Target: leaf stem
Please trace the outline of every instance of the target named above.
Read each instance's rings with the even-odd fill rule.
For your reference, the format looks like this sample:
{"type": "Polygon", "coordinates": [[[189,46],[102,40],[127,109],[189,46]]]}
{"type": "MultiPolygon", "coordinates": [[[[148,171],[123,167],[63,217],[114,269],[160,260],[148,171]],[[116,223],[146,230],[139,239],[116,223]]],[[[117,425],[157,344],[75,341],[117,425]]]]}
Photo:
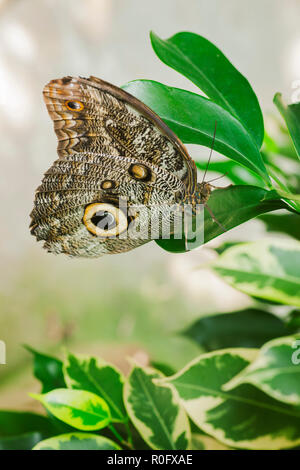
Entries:
{"type": "Polygon", "coordinates": [[[282,182],[278,177],[271,169],[270,167],[273,165],[269,165],[269,166],[268,170],[271,177],[277,184],[281,189],[286,190],[287,190],[287,186],[283,183],[282,182]]]}
{"type": "Polygon", "coordinates": [[[125,422],[125,426],[127,433],[128,438],[128,442],[132,447],[133,445],[133,438],[132,434],[128,421],[125,422]]]}
{"type": "Polygon", "coordinates": [[[282,197],[290,200],[300,202],[300,196],[299,194],[295,194],[284,191],[280,189],[277,189],[278,194],[282,197]]]}
{"type": "Polygon", "coordinates": [[[109,429],[115,437],[119,440],[121,444],[126,446],[127,447],[131,449],[133,448],[132,443],[128,438],[128,441],[125,441],[121,435],[118,432],[112,424],[111,423],[108,427],[109,429]]]}

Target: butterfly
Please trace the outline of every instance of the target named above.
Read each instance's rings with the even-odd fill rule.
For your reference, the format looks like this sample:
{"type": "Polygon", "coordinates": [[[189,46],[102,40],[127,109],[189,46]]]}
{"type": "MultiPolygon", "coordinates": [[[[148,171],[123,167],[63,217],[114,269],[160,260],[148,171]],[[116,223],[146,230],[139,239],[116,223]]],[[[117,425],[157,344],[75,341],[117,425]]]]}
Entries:
{"type": "Polygon", "coordinates": [[[38,241],[44,240],[44,248],[50,252],[78,257],[93,257],[129,251],[153,239],[149,219],[160,212],[159,223],[159,234],[167,224],[172,227],[174,216],[168,209],[174,205],[182,207],[186,204],[196,205],[206,203],[212,187],[207,183],[197,183],[197,173],[195,164],[182,143],[169,127],[149,108],[136,98],[123,90],[98,78],[91,78],[67,77],[50,81],[44,88],[43,96],[58,139],[58,158],[44,175],[41,185],[37,188],[31,218],[30,230],[38,241]]]}

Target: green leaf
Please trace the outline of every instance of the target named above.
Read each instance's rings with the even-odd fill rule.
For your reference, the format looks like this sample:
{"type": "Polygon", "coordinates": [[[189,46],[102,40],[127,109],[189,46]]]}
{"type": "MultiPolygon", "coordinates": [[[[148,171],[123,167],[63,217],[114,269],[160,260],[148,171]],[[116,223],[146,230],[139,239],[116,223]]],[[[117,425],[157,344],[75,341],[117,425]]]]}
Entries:
{"type": "Polygon", "coordinates": [[[55,434],[56,430],[51,421],[47,417],[37,414],[29,412],[22,412],[14,411],[0,410],[0,437],[15,437],[16,435],[20,435],[37,432],[41,433],[45,437],[55,434]]]}
{"type": "Polygon", "coordinates": [[[288,105],[286,105],[283,101],[281,93],[276,93],[274,97],[274,102],[285,121],[290,135],[292,139],[296,151],[299,158],[300,158],[300,102],[288,105]]]}
{"type": "Polygon", "coordinates": [[[43,439],[55,435],[57,431],[50,419],[44,416],[33,413],[1,410],[0,413],[0,450],[29,450],[37,443],[43,439]]]}
{"type": "Polygon", "coordinates": [[[42,386],[42,393],[46,393],[56,388],[61,388],[65,387],[65,384],[62,369],[62,361],[54,357],[47,355],[41,353],[28,346],[24,346],[28,351],[33,354],[34,358],[34,376],[41,382],[42,386]]]}
{"type": "Polygon", "coordinates": [[[260,389],[275,399],[285,403],[300,406],[300,335],[298,336],[292,336],[273,340],[264,345],[256,359],[256,360],[224,386],[224,390],[230,390],[244,383],[249,383],[260,389]]]}
{"type": "Polygon", "coordinates": [[[272,214],[266,214],[259,217],[260,221],[261,220],[266,224],[266,228],[268,232],[270,231],[284,233],[290,235],[300,241],[300,218],[298,214],[282,214],[278,215],[272,214]]]}
{"type": "Polygon", "coordinates": [[[189,327],[183,334],[197,342],[198,345],[209,351],[231,347],[251,347],[258,348],[271,339],[287,335],[292,332],[291,329],[287,328],[282,320],[271,314],[265,311],[251,308],[230,313],[212,315],[201,318],[189,327]]]}
{"type": "MultiPolygon", "coordinates": [[[[264,187],[264,184],[260,177],[259,177],[254,173],[249,171],[244,167],[232,160],[225,160],[221,161],[209,162],[209,172],[217,172],[223,175],[226,175],[226,178],[230,179],[234,184],[239,185],[252,185],[257,186],[264,187]]],[[[207,166],[207,160],[205,161],[195,161],[197,167],[201,170],[205,171],[207,166]]],[[[211,178],[207,178],[208,181],[211,178]]]]}
{"type": "Polygon", "coordinates": [[[226,242],[226,241],[222,243],[219,246],[214,248],[214,251],[220,255],[221,254],[230,248],[237,245],[239,242],[230,241],[226,242]]]}
{"type": "Polygon", "coordinates": [[[159,372],[149,368],[144,369],[138,366],[134,366],[126,383],[125,382],[124,395],[125,405],[129,416],[135,427],[145,441],[152,449],[173,450],[183,450],[188,448],[190,439],[190,430],[188,420],[183,409],[179,404],[177,394],[167,386],[155,384],[152,380],[163,376],[159,372]]]}
{"type": "Polygon", "coordinates": [[[286,162],[285,158],[281,155],[269,155],[262,151],[261,153],[265,162],[269,175],[273,179],[276,184],[278,193],[298,212],[300,212],[300,197],[299,193],[300,187],[299,161],[295,162],[286,162]]]}
{"type": "MultiPolygon", "coordinates": [[[[224,233],[222,226],[227,230],[229,230],[263,213],[287,207],[284,202],[280,200],[276,191],[268,191],[258,187],[242,185],[244,186],[231,186],[223,189],[213,190],[207,204],[219,224],[214,221],[211,215],[205,207],[204,210],[204,223],[198,223],[196,236],[193,242],[193,249],[201,245],[203,238],[203,229],[204,231],[204,244],[212,239],[224,233]]],[[[155,240],[159,246],[168,251],[173,252],[186,252],[186,245],[184,236],[180,239],[176,239],[171,236],[170,240],[164,239],[155,240]]]]}
{"type": "Polygon", "coordinates": [[[156,54],[163,62],[188,78],[202,90],[209,97],[241,121],[244,126],[249,132],[259,148],[262,143],[264,135],[264,126],[262,113],[256,96],[248,81],[231,63],[217,47],[205,38],[196,34],[189,32],[180,32],[166,40],[162,40],[151,31],[151,38],[152,46],[156,54]]]}
{"type": "Polygon", "coordinates": [[[295,148],[289,136],[287,128],[283,125],[276,119],[273,123],[274,126],[273,133],[276,137],[276,142],[273,137],[265,131],[264,141],[263,143],[264,153],[271,154],[276,155],[274,154],[280,155],[284,159],[288,158],[289,159],[298,161],[298,156],[295,150],[295,148]],[[278,139],[279,135],[280,137],[279,142],[278,139]]]}
{"type": "Polygon", "coordinates": [[[257,146],[241,123],[225,109],[205,97],[180,89],[169,87],[157,82],[148,80],[135,80],[123,86],[125,90],[135,96],[147,105],[160,116],[163,121],[168,125],[183,142],[203,145],[211,148],[214,134],[215,122],[217,122],[217,130],[214,145],[215,150],[243,165],[261,177],[268,185],[270,181],[261,155],[257,146]]]}
{"type": "Polygon", "coordinates": [[[81,433],[73,433],[63,434],[43,441],[38,443],[32,450],[120,450],[121,448],[115,443],[111,440],[107,438],[95,434],[85,433],[81,433]]]}
{"type": "Polygon", "coordinates": [[[124,378],[119,370],[103,361],[93,357],[76,356],[69,353],[64,364],[64,375],[66,383],[69,388],[85,390],[89,391],[103,398],[109,407],[112,422],[124,422],[128,420],[123,401],[123,390],[124,378]]]}
{"type": "Polygon", "coordinates": [[[30,450],[40,441],[46,437],[38,432],[31,432],[29,433],[23,434],[5,438],[0,438],[0,450],[30,450]]]}
{"type": "Polygon", "coordinates": [[[288,327],[298,331],[300,330],[300,310],[296,309],[294,310],[292,310],[285,319],[285,321],[288,327]]]}
{"type": "Polygon", "coordinates": [[[42,395],[32,394],[30,395],[40,401],[50,413],[65,423],[77,429],[86,431],[97,430],[101,429],[107,426],[111,420],[108,406],[104,400],[93,393],[86,391],[62,389],[57,389],[42,395]]]}
{"type": "Polygon", "coordinates": [[[300,306],[300,242],[292,239],[288,240],[265,240],[249,243],[240,244],[227,250],[212,264],[212,268],[227,282],[234,287],[246,293],[255,297],[295,306],[300,306]]]}
{"type": "Polygon", "coordinates": [[[151,361],[150,366],[152,367],[163,374],[163,375],[167,376],[175,374],[176,370],[174,369],[170,365],[160,362],[155,361],[151,361]]]}
{"type": "Polygon", "coordinates": [[[172,377],[162,379],[160,382],[175,387],[188,414],[198,427],[218,440],[232,447],[251,449],[266,449],[271,450],[295,447],[300,444],[300,409],[277,401],[265,394],[260,390],[250,385],[243,385],[229,392],[223,390],[223,386],[252,362],[257,357],[257,350],[236,348],[204,354],[190,363],[183,369],[172,377]]]}
{"type": "Polygon", "coordinates": [[[266,130],[265,129],[263,144],[263,148],[266,153],[267,151],[267,154],[271,153],[273,154],[280,153],[280,148],[277,142],[268,134],[266,130]]]}

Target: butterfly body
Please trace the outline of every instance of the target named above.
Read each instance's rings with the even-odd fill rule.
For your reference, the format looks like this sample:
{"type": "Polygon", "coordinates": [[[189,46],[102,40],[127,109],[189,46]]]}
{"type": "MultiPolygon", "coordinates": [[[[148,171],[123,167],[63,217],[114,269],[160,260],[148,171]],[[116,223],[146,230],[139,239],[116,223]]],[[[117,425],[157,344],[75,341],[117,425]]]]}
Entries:
{"type": "Polygon", "coordinates": [[[58,158],[46,173],[36,193],[30,230],[38,240],[45,240],[44,246],[48,251],[76,256],[94,257],[131,250],[154,238],[149,219],[157,217],[159,234],[175,222],[176,215],[168,209],[175,204],[180,205],[187,201],[198,201],[195,164],[180,141],[155,113],[138,100],[122,90],[94,77],[88,79],[68,77],[51,81],[44,89],[44,99],[58,139],[58,158]]]}

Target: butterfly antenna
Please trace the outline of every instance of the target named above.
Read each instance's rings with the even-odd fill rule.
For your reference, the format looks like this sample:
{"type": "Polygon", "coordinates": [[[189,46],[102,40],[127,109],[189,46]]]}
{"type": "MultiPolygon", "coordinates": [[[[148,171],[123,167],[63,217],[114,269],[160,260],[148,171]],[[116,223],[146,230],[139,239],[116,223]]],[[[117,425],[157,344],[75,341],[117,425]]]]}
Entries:
{"type": "Polygon", "coordinates": [[[208,181],[207,182],[207,183],[211,183],[212,182],[220,179],[224,177],[228,174],[228,171],[222,175],[212,179],[208,181]]]}
{"type": "Polygon", "coordinates": [[[213,137],[212,144],[210,152],[209,159],[208,159],[204,174],[203,176],[202,183],[206,180],[205,179],[208,169],[211,159],[214,146],[216,134],[217,126],[217,121],[215,121],[215,125],[213,137]]]}

